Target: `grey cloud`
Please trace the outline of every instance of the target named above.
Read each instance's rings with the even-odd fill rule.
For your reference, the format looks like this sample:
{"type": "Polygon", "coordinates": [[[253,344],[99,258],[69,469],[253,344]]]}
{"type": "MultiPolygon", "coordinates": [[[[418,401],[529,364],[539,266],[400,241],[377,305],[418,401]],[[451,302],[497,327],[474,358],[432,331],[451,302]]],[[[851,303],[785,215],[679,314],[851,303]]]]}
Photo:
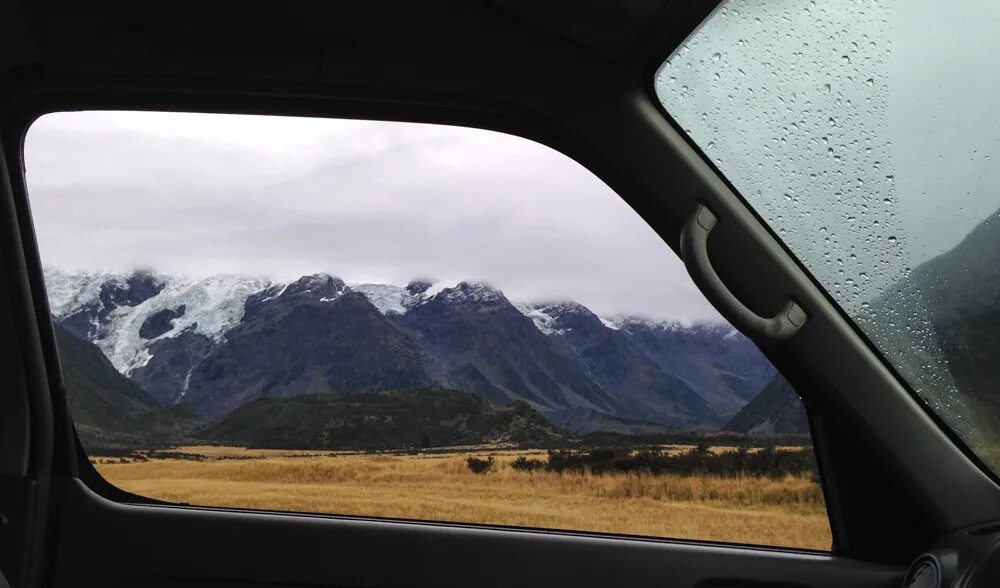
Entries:
{"type": "Polygon", "coordinates": [[[431,275],[445,282],[479,278],[499,286],[514,300],[573,298],[604,315],[634,313],[680,320],[720,320],[690,281],[677,257],[623,201],[586,169],[550,149],[519,138],[484,131],[413,124],[244,117],[238,125],[233,117],[213,118],[202,115],[154,115],[146,122],[134,113],[75,113],[45,116],[29,132],[26,148],[30,196],[44,264],[72,269],[128,269],[142,266],[179,274],[249,273],[286,278],[323,270],[352,281],[377,281],[401,284],[415,276],[431,275]]]}

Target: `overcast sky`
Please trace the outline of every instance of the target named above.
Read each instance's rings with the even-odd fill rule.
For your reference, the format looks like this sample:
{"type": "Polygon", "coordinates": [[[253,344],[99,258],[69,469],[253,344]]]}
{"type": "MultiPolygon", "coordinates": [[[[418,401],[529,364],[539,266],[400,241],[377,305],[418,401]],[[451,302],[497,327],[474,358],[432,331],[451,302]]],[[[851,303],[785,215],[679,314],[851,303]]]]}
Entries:
{"type": "Polygon", "coordinates": [[[246,273],[287,279],[323,270],[351,282],[405,283],[423,275],[451,284],[467,278],[492,282],[514,300],[575,299],[601,315],[636,314],[683,321],[720,320],[689,279],[677,256],[615,193],[583,167],[551,149],[518,137],[474,129],[401,123],[173,113],[84,112],[48,114],[37,121],[28,132],[25,150],[29,193],[43,264],[69,270],[126,270],[140,267],[179,274],[246,273]]]}

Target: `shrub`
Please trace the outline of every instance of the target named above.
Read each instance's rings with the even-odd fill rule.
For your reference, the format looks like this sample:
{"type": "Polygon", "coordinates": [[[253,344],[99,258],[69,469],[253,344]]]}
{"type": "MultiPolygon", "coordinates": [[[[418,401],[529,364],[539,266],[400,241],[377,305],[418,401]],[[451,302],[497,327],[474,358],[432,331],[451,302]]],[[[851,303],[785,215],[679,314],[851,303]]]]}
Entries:
{"type": "Polygon", "coordinates": [[[470,471],[477,474],[485,474],[491,470],[494,464],[494,460],[492,456],[485,459],[470,457],[467,460],[467,464],[470,471]]]}
{"type": "Polygon", "coordinates": [[[520,456],[511,463],[511,467],[515,470],[522,471],[534,471],[543,469],[547,467],[547,465],[544,461],[535,459],[529,459],[524,456],[520,456]]]}
{"type": "Polygon", "coordinates": [[[698,446],[686,452],[674,455],[654,450],[644,450],[633,452],[626,449],[597,449],[590,451],[550,451],[546,468],[551,471],[589,471],[596,474],[612,472],[660,474],[665,473],[711,475],[724,476],[753,475],[779,478],[789,474],[798,475],[815,475],[816,469],[813,455],[810,449],[779,451],[771,445],[753,453],[742,447],[735,450],[716,454],[712,453],[707,446],[698,446]]]}

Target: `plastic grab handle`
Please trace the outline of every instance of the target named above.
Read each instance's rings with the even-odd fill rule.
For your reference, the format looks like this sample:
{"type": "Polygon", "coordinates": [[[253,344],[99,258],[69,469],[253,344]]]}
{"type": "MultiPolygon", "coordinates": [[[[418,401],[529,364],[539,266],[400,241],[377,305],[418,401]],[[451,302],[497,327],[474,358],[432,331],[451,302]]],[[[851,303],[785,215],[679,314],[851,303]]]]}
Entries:
{"type": "Polygon", "coordinates": [[[713,303],[728,311],[734,326],[746,334],[773,342],[784,340],[794,335],[808,320],[806,313],[796,302],[789,300],[776,315],[769,317],[760,316],[744,305],[727,287],[713,268],[707,251],[707,241],[710,233],[718,221],[716,215],[703,204],[699,204],[694,213],[684,225],[681,235],[681,255],[687,269],[693,280],[713,303]]]}

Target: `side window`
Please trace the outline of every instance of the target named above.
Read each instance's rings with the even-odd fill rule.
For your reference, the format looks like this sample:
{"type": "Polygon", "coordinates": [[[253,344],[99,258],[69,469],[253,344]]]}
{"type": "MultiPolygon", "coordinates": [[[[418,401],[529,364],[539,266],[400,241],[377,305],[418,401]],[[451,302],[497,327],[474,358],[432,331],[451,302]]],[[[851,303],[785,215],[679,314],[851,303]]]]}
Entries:
{"type": "Polygon", "coordinates": [[[485,524],[829,549],[831,538],[803,405],[754,345],[722,320],[701,296],[670,249],[617,195],[585,169],[555,151],[524,139],[481,130],[403,123],[203,114],[94,111],[46,114],[31,127],[26,142],[27,181],[68,398],[80,441],[100,475],[124,490],[156,499],[198,505],[485,524]]]}

